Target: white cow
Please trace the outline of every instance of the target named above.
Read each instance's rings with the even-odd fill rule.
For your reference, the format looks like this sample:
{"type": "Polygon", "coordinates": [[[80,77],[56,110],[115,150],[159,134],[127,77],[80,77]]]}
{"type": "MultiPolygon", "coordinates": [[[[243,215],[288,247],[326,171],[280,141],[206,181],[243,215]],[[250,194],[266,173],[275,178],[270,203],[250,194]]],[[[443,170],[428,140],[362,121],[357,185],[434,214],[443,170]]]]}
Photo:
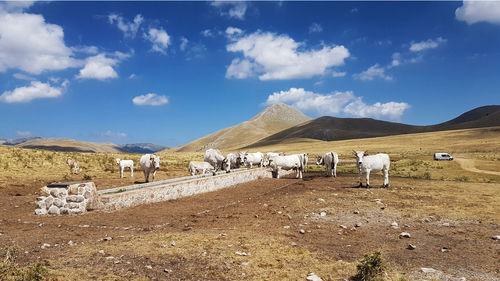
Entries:
{"type": "Polygon", "coordinates": [[[299,154],[293,154],[291,155],[295,155],[299,156],[302,162],[303,168],[303,172],[305,172],[307,167],[308,161],[308,154],[306,153],[301,153],[299,154]]]}
{"type": "Polygon", "coordinates": [[[70,160],[72,159],[68,159],[67,158],[66,163],[68,166],[70,170],[70,173],[74,171],[75,174],[78,174],[79,172],[79,163],[76,161],[70,160]]]}
{"type": "Polygon", "coordinates": [[[272,152],[267,152],[264,158],[263,166],[268,167],[269,165],[269,159],[270,159],[277,156],[282,156],[286,155],[282,152],[278,153],[272,152]]]}
{"type": "Polygon", "coordinates": [[[327,176],[332,176],[336,177],[336,168],[339,161],[337,153],[332,151],[327,153],[322,156],[318,156],[317,163],[315,164],[325,166],[326,170],[327,176]]]}
{"type": "Polygon", "coordinates": [[[222,169],[223,162],[225,158],[219,150],[215,149],[207,149],[204,157],[204,161],[210,163],[214,168],[214,176],[218,169],[222,169]]]}
{"type": "Polygon", "coordinates": [[[127,168],[129,168],[131,172],[131,177],[133,178],[134,163],[133,160],[121,160],[120,158],[116,158],[116,162],[120,169],[120,178],[123,178],[124,169],[127,168]]]}
{"type": "Polygon", "coordinates": [[[273,177],[280,179],[279,178],[279,172],[281,169],[286,170],[296,170],[296,178],[302,178],[303,166],[303,157],[301,157],[301,154],[296,154],[294,155],[280,156],[276,156],[269,159],[269,165],[271,169],[273,177]]]}
{"type": "Polygon", "coordinates": [[[258,165],[259,167],[263,167],[264,158],[264,154],[260,152],[255,152],[257,153],[245,153],[245,155],[243,159],[244,165],[248,168],[249,165],[251,169],[253,166],[254,165],[258,165]]]}
{"type": "Polygon", "coordinates": [[[360,188],[362,185],[362,173],[366,173],[366,184],[368,189],[370,187],[369,180],[370,172],[375,172],[384,171],[384,187],[389,187],[389,179],[390,159],[388,155],[382,153],[374,155],[364,155],[367,153],[363,151],[353,151],[353,155],[356,157],[356,161],[359,172],[360,178],[360,188]]]}
{"type": "Polygon", "coordinates": [[[191,175],[192,176],[194,176],[196,173],[201,171],[203,173],[201,174],[205,174],[208,171],[213,171],[214,169],[214,168],[210,163],[206,162],[195,161],[191,161],[189,164],[189,168],[188,168],[191,175]]]}
{"type": "Polygon", "coordinates": [[[223,167],[222,167],[225,171],[229,173],[232,168],[235,169],[240,168],[241,164],[241,159],[239,155],[240,154],[229,153],[225,158],[223,161],[223,167]]]}
{"type": "Polygon", "coordinates": [[[149,175],[152,171],[152,180],[153,182],[157,171],[160,167],[160,157],[153,154],[144,154],[140,159],[140,166],[144,173],[146,183],[147,182],[149,182],[149,175]]]}

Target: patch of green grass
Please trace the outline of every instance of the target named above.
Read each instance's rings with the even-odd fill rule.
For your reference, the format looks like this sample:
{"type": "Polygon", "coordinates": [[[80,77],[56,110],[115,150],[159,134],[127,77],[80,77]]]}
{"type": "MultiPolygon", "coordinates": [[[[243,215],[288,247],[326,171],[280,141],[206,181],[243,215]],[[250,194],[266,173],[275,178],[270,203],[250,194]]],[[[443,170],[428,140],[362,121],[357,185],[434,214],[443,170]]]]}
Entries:
{"type": "Polygon", "coordinates": [[[384,280],[383,275],[387,268],[386,263],[380,252],[377,251],[369,254],[365,254],[364,258],[361,260],[357,266],[357,274],[350,279],[353,281],[380,281],[384,280]]]}
{"type": "Polygon", "coordinates": [[[3,257],[3,261],[0,264],[0,280],[13,281],[37,281],[44,280],[49,275],[49,271],[46,264],[40,262],[34,263],[24,266],[19,265],[15,261],[15,257],[18,252],[22,250],[21,248],[14,246],[1,248],[0,251],[3,257]]]}

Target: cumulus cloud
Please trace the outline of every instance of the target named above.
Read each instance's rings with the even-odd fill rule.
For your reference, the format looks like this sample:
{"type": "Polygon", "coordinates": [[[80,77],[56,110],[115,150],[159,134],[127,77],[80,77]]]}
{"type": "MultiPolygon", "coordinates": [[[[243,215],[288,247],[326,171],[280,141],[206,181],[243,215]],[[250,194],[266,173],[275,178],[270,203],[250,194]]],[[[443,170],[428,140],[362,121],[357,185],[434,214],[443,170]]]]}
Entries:
{"type": "Polygon", "coordinates": [[[183,37],[180,38],[181,42],[179,47],[181,51],[185,51],[188,43],[189,43],[189,40],[187,38],[183,37]]]}
{"type": "Polygon", "coordinates": [[[152,49],[154,51],[160,52],[161,53],[165,53],[165,51],[170,43],[170,37],[165,30],[161,29],[154,28],[150,28],[147,33],[144,34],[144,38],[149,41],[153,44],[152,49]]]}
{"type": "Polygon", "coordinates": [[[368,105],[363,102],[361,97],[356,97],[352,91],[340,92],[336,91],[328,94],[321,94],[307,91],[302,88],[290,88],[290,90],[277,92],[269,95],[265,104],[270,105],[280,103],[286,103],[302,111],[316,115],[334,115],[343,114],[356,117],[364,117],[387,118],[395,121],[401,117],[405,110],[409,108],[409,104],[402,102],[394,102],[382,103],[378,102],[372,105],[368,105]]]}
{"type": "Polygon", "coordinates": [[[168,103],[168,99],[167,97],[162,95],[158,95],[154,93],[149,93],[145,95],[140,95],[133,98],[132,102],[136,105],[141,106],[147,106],[145,105],[154,106],[159,106],[164,105],[168,103]]]}
{"type": "Polygon", "coordinates": [[[44,17],[39,15],[24,13],[12,13],[0,12],[0,72],[4,72],[9,69],[19,69],[32,74],[39,74],[47,70],[62,70],[67,68],[79,66],[79,62],[72,57],[72,50],[64,44],[64,30],[57,25],[46,23],[44,17]]]}
{"type": "Polygon", "coordinates": [[[442,38],[443,37],[439,37],[435,39],[428,39],[428,40],[415,43],[412,43],[410,47],[410,51],[415,52],[419,52],[427,49],[431,49],[436,48],[446,42],[447,42],[447,40],[442,38]]]}
{"type": "Polygon", "coordinates": [[[480,22],[486,22],[496,24],[500,24],[500,1],[463,1],[463,5],[455,10],[455,15],[457,20],[467,22],[468,24],[472,24],[480,22]]]}
{"type": "Polygon", "coordinates": [[[113,66],[117,65],[120,61],[116,58],[112,58],[108,57],[104,54],[101,54],[87,58],[85,66],[81,69],[79,73],[76,77],[80,79],[91,79],[104,80],[113,78],[117,78],[118,76],[117,72],[114,70],[113,66]]]}
{"type": "Polygon", "coordinates": [[[93,55],[97,54],[99,50],[98,49],[96,46],[78,46],[74,47],[71,47],[71,50],[77,53],[81,53],[93,55]]]}
{"type": "Polygon", "coordinates": [[[353,76],[355,79],[366,80],[373,80],[376,78],[380,78],[386,80],[392,80],[392,77],[386,74],[385,72],[385,68],[381,67],[377,64],[375,64],[366,70],[358,74],[354,74],[353,76]]]}
{"type": "Polygon", "coordinates": [[[47,83],[43,83],[39,81],[32,81],[29,86],[19,87],[11,91],[5,91],[0,97],[0,102],[9,103],[22,103],[29,102],[35,99],[46,98],[56,98],[62,95],[64,90],[67,86],[69,82],[68,80],[64,80],[62,84],[58,87],[54,87],[47,83]]]}
{"type": "Polygon", "coordinates": [[[139,28],[144,19],[143,18],[140,14],[138,14],[134,17],[133,21],[129,21],[125,19],[121,16],[113,13],[113,14],[108,15],[108,20],[110,24],[113,24],[117,26],[119,30],[123,32],[125,38],[135,38],[139,28]]]}
{"type": "Polygon", "coordinates": [[[248,60],[244,59],[241,60],[237,58],[233,59],[232,63],[228,66],[226,73],[226,78],[231,78],[244,79],[250,77],[254,75],[254,68],[253,63],[248,60]]]}
{"type": "Polygon", "coordinates": [[[332,71],[332,77],[342,77],[346,76],[347,73],[346,72],[342,72],[332,71]]]}
{"type": "Polygon", "coordinates": [[[273,80],[303,78],[310,78],[317,75],[324,75],[330,67],[343,65],[345,59],[349,57],[349,51],[343,46],[330,46],[326,45],[318,50],[305,50],[305,44],[297,42],[286,35],[279,35],[274,33],[258,31],[249,35],[232,38],[231,43],[226,46],[227,51],[243,54],[244,59],[237,59],[233,60],[225,77],[244,78],[251,76],[249,72],[237,73],[231,70],[241,69],[244,71],[252,70],[252,74],[259,74],[259,80],[273,80]],[[246,66],[239,65],[243,62],[246,66]],[[250,63],[251,67],[247,67],[250,63]]]}
{"type": "Polygon", "coordinates": [[[232,27],[227,27],[225,31],[226,35],[226,36],[231,37],[235,35],[241,34],[243,32],[240,28],[232,27]]]}
{"type": "Polygon", "coordinates": [[[115,132],[110,130],[104,131],[106,132],[96,134],[95,136],[102,138],[115,138],[113,139],[120,138],[126,138],[129,136],[125,133],[121,132],[115,132]]]}
{"type": "Polygon", "coordinates": [[[319,33],[323,31],[323,29],[321,25],[317,23],[312,23],[309,27],[309,33],[319,33]]]}
{"type": "Polygon", "coordinates": [[[215,1],[211,3],[211,5],[219,9],[219,14],[223,16],[228,16],[226,17],[242,20],[244,20],[247,9],[247,2],[241,1],[236,2],[222,1],[215,1]]]}
{"type": "Polygon", "coordinates": [[[35,80],[35,78],[22,73],[16,73],[12,75],[14,76],[13,77],[19,80],[25,80],[30,81],[35,80]]]}
{"type": "Polygon", "coordinates": [[[16,13],[21,12],[26,9],[32,6],[35,1],[3,1],[1,2],[0,3],[0,12],[4,11],[7,12],[14,12],[16,13]]]}
{"type": "Polygon", "coordinates": [[[201,35],[208,38],[209,37],[215,37],[215,33],[210,29],[206,29],[202,31],[201,30],[201,35]]]}

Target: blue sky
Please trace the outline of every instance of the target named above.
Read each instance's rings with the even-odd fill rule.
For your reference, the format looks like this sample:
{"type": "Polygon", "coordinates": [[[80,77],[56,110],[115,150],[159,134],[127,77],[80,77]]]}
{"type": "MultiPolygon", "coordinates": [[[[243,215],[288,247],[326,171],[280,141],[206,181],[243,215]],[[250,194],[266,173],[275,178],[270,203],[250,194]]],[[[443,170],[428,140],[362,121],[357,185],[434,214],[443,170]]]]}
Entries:
{"type": "Polygon", "coordinates": [[[0,131],[0,138],[14,138],[27,136],[60,137],[91,141],[122,143],[149,142],[171,146],[183,144],[218,130],[247,120],[269,105],[282,102],[292,105],[310,116],[366,117],[418,125],[429,125],[446,121],[478,106],[500,104],[500,2],[174,2],[55,2],[0,2],[0,117],[3,121],[0,131]]]}

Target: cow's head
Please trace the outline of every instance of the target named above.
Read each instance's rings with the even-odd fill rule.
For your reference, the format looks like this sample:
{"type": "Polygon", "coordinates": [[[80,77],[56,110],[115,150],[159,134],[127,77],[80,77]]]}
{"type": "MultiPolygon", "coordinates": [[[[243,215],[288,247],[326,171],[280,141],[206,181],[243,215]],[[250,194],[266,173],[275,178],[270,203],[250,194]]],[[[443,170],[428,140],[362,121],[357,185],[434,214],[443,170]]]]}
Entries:
{"type": "Polygon", "coordinates": [[[363,161],[363,157],[365,156],[366,152],[364,151],[354,151],[353,149],[353,154],[356,158],[356,161],[357,165],[361,165],[363,161]]]}
{"type": "Polygon", "coordinates": [[[117,164],[120,164],[120,160],[121,162],[120,158],[117,158],[115,159],[117,164]]]}
{"type": "Polygon", "coordinates": [[[240,165],[243,165],[245,160],[245,158],[247,154],[247,152],[239,152],[238,155],[240,165]]]}
{"type": "Polygon", "coordinates": [[[324,164],[324,160],[323,156],[317,156],[317,160],[316,164],[318,165],[322,165],[324,164]]]}
{"type": "Polygon", "coordinates": [[[231,159],[228,154],[228,157],[224,158],[222,162],[222,169],[226,171],[226,172],[230,170],[230,165],[231,159]]]}
{"type": "Polygon", "coordinates": [[[150,158],[151,163],[153,167],[154,167],[156,171],[157,170],[160,168],[160,157],[155,155],[151,155],[150,158]]]}

